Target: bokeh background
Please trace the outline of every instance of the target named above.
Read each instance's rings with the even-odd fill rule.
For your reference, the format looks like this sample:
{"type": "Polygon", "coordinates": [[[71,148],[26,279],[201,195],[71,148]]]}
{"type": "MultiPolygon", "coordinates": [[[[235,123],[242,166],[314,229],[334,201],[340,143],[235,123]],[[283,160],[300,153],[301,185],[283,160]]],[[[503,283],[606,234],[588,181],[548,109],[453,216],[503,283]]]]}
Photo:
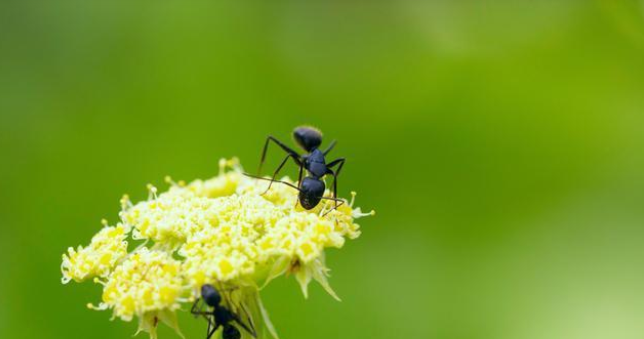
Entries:
{"type": "MultiPolygon", "coordinates": [[[[87,243],[104,217],[115,222],[123,192],[142,200],[148,181],[162,186],[165,174],[188,180],[215,175],[219,157],[239,156],[246,168],[256,169],[263,140],[269,133],[288,141],[292,127],[305,123],[320,126],[328,139],[339,139],[334,155],[348,157],[340,182],[341,194],[358,191],[358,205],[378,212],[376,217],[362,219],[363,237],[327,254],[334,287],[344,301],[338,304],[315,284],[309,300],[304,300],[294,279],[278,279],[262,295],[282,338],[594,339],[644,338],[644,2],[640,1],[340,1],[197,1],[98,1],[3,1],[0,5],[0,338],[130,338],[137,324],[109,321],[110,313],[88,311],[84,304],[100,300],[100,287],[90,284],[60,284],[60,256],[68,247],[87,243]]],[[[204,337],[204,324],[181,315],[182,328],[188,339],[204,337]]],[[[179,338],[164,327],[159,338],[179,338]]],[[[278,152],[269,156],[275,166],[278,152]]]]}

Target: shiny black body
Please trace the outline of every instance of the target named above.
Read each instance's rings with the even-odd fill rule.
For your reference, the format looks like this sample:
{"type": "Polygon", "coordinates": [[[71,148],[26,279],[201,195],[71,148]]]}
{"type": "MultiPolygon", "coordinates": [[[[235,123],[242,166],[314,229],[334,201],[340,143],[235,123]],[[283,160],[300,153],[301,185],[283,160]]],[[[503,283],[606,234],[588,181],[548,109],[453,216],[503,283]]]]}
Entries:
{"type": "Polygon", "coordinates": [[[200,299],[196,300],[190,312],[196,316],[203,316],[208,322],[207,335],[206,339],[210,339],[219,327],[223,326],[222,339],[241,339],[241,332],[232,323],[236,323],[250,333],[253,337],[257,337],[252,324],[250,327],[244,324],[238,315],[230,311],[228,308],[221,304],[221,296],[214,286],[206,284],[201,287],[201,295],[204,302],[208,307],[212,308],[212,311],[204,311],[198,307],[200,299]]]}
{"type": "Polygon", "coordinates": [[[267,190],[269,190],[273,182],[280,182],[295,188],[299,191],[298,200],[303,207],[308,210],[317,206],[322,199],[335,200],[337,209],[338,203],[343,204],[343,201],[337,199],[337,178],[345,162],[345,158],[339,158],[329,163],[326,162],[325,156],[332,150],[335,145],[335,141],[330,144],[323,152],[319,148],[322,142],[322,133],[315,128],[304,126],[296,128],[293,132],[293,137],[296,142],[306,153],[302,155],[287,146],[282,142],[272,136],[268,136],[263,149],[258,176],[249,175],[249,176],[262,179],[259,175],[266,156],[268,146],[271,141],[277,144],[287,155],[283,160],[273,175],[267,190]],[[290,157],[299,167],[298,187],[288,183],[275,180],[279,172],[283,167],[290,157]],[[333,198],[325,198],[324,194],[326,187],[322,178],[326,175],[331,175],[334,177],[333,186],[333,198]],[[302,179],[303,170],[307,170],[308,176],[302,179]]]}

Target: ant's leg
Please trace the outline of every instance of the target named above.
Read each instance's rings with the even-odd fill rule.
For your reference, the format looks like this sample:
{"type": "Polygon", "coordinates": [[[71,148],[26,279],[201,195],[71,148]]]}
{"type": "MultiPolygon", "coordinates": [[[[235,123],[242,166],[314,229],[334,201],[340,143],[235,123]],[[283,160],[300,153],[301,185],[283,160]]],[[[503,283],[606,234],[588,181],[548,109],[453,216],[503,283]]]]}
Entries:
{"type": "Polygon", "coordinates": [[[189,311],[193,314],[195,314],[196,311],[197,313],[197,306],[200,300],[198,297],[193,304],[191,308],[191,311],[189,311]]]}
{"type": "Polygon", "coordinates": [[[333,200],[335,201],[335,207],[333,208],[337,209],[338,208],[337,191],[338,191],[337,187],[338,181],[337,176],[338,178],[338,173],[335,173],[334,175],[333,192],[333,197],[337,200],[333,200]]]}
{"type": "Polygon", "coordinates": [[[203,306],[197,306],[200,300],[201,299],[197,299],[193,304],[192,309],[191,307],[190,313],[196,317],[194,318],[201,316],[205,318],[210,324],[210,320],[208,317],[212,315],[212,312],[203,311],[203,306]]]}
{"type": "Polygon", "coordinates": [[[206,330],[207,338],[210,338],[211,334],[210,334],[212,326],[212,323],[210,319],[208,317],[207,319],[208,323],[207,332],[206,330]]]}
{"type": "Polygon", "coordinates": [[[205,339],[210,339],[214,334],[216,331],[220,326],[221,325],[217,324],[213,326],[211,331],[207,334],[207,338],[205,339]]]}
{"type": "Polygon", "coordinates": [[[345,201],[341,199],[327,197],[323,197],[322,199],[331,200],[335,201],[335,206],[331,209],[323,214],[323,218],[325,216],[332,211],[335,210],[341,206],[345,203],[345,201]]]}
{"type": "Polygon", "coordinates": [[[338,166],[338,169],[335,171],[338,176],[346,160],[345,158],[339,158],[335,160],[334,160],[326,165],[328,169],[329,168],[332,168],[336,166],[338,166]]]}
{"type": "MultiPolygon", "coordinates": [[[[333,198],[336,199],[337,199],[337,174],[332,171],[333,170],[328,170],[327,173],[333,176],[333,198]]],[[[333,208],[337,208],[337,202],[335,199],[335,207],[333,208]]]]}
{"type": "Polygon", "coordinates": [[[275,179],[279,172],[283,167],[291,156],[292,155],[287,155],[275,171],[270,182],[268,187],[262,194],[262,195],[267,193],[270,189],[272,185],[272,184],[275,180],[275,179]]]}
{"type": "Polygon", "coordinates": [[[300,155],[295,151],[290,148],[283,143],[272,136],[268,136],[267,138],[263,149],[259,167],[258,171],[258,175],[262,174],[261,173],[261,169],[265,160],[266,155],[268,147],[270,141],[272,141],[278,145],[295,160],[298,165],[300,164],[300,155]]]}
{"type": "Polygon", "coordinates": [[[201,306],[198,306],[199,304],[200,299],[198,297],[193,304],[191,308],[190,313],[197,317],[204,314],[203,310],[201,306]]]}
{"type": "MultiPolygon", "coordinates": [[[[236,321],[240,326],[254,337],[256,337],[256,333],[252,324],[252,323],[248,326],[242,322],[242,320],[237,313],[232,312],[232,308],[229,308],[230,311],[234,321],[236,321]]],[[[240,304],[239,308],[241,308],[244,312],[246,316],[249,320],[249,322],[253,322],[252,321],[248,312],[243,305],[244,304],[240,304]]],[[[229,298],[229,297],[224,294],[222,295],[226,302],[230,307],[233,307],[233,304],[229,298]]]]}
{"type": "Polygon", "coordinates": [[[303,173],[304,164],[302,163],[300,163],[298,178],[298,188],[301,188],[301,185],[303,173]]]}
{"type": "Polygon", "coordinates": [[[257,333],[253,322],[249,312],[248,311],[244,306],[242,303],[241,307],[244,312],[245,313],[248,320],[248,324],[251,330],[250,332],[252,335],[252,336],[256,338],[257,337],[257,333]]]}
{"type": "Polygon", "coordinates": [[[277,180],[273,180],[266,178],[253,175],[246,173],[242,173],[247,176],[255,179],[262,180],[271,181],[281,183],[291,187],[299,191],[300,189],[296,186],[288,182],[277,180]]]}
{"type": "Polygon", "coordinates": [[[212,312],[208,312],[202,311],[201,312],[191,313],[197,317],[199,316],[203,316],[204,318],[205,319],[209,321],[208,316],[211,316],[212,314],[212,312]]]}
{"type": "MultiPolygon", "coordinates": [[[[338,177],[343,166],[346,160],[345,158],[339,158],[326,165],[329,169],[329,174],[333,175],[334,179],[333,186],[333,190],[334,198],[338,199],[337,198],[337,181],[338,181],[337,177],[338,177]],[[339,167],[334,171],[333,172],[330,168],[334,167],[337,166],[339,167]]],[[[337,200],[336,202],[336,209],[337,207],[337,200]]]]}
{"type": "Polygon", "coordinates": [[[333,140],[329,145],[325,151],[323,151],[323,154],[326,156],[334,147],[336,143],[336,140],[333,140]]]}
{"type": "MultiPolygon", "coordinates": [[[[235,322],[240,326],[254,337],[256,337],[256,332],[254,328],[251,329],[250,327],[243,323],[243,322],[239,317],[237,314],[234,314],[233,313],[235,322]]],[[[252,323],[251,326],[252,328],[252,323]]]]}
{"type": "MultiPolygon", "coordinates": [[[[299,169],[298,180],[297,184],[298,186],[298,190],[300,190],[301,189],[303,172],[303,163],[301,163],[299,169]]],[[[299,199],[296,199],[295,206],[296,208],[299,202],[299,199]]]]}
{"type": "MultiPolygon", "coordinates": [[[[223,292],[222,296],[225,301],[230,307],[229,309],[234,321],[235,321],[244,329],[254,337],[256,337],[256,332],[253,325],[252,326],[252,321],[248,312],[244,305],[240,303],[239,307],[244,313],[248,319],[251,325],[244,324],[237,311],[233,312],[232,306],[234,306],[228,294],[224,293],[223,292]]],[[[238,288],[239,287],[234,287],[233,290],[238,288]]]]}
{"type": "Polygon", "coordinates": [[[232,307],[234,306],[230,298],[230,292],[235,290],[239,287],[235,286],[237,287],[234,287],[226,289],[220,289],[218,290],[223,292],[225,291],[229,293],[221,293],[221,295],[225,304],[220,304],[223,305],[228,305],[228,309],[231,311],[233,310],[232,307]]]}

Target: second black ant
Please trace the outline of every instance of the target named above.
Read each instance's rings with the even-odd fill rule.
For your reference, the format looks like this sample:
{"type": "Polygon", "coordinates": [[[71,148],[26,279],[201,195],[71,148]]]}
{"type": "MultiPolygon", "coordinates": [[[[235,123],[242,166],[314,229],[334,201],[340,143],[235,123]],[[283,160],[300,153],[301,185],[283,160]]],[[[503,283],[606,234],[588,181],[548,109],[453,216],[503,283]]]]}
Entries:
{"type": "Polygon", "coordinates": [[[250,325],[244,324],[239,315],[233,312],[227,307],[222,304],[222,298],[220,294],[214,286],[209,284],[204,284],[201,288],[201,298],[208,307],[212,308],[212,310],[203,311],[199,306],[200,299],[196,300],[191,309],[191,313],[196,316],[203,316],[208,322],[207,335],[206,339],[210,339],[219,327],[223,327],[222,334],[222,339],[241,339],[241,333],[237,327],[232,323],[235,323],[256,338],[256,332],[249,317],[250,325]]]}

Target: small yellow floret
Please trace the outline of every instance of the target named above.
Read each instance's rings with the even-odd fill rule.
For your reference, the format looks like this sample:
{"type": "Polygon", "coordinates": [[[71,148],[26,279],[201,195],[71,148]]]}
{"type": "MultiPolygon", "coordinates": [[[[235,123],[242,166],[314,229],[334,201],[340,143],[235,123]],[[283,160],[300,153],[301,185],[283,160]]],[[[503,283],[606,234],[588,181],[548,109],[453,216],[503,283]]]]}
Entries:
{"type": "Polygon", "coordinates": [[[125,240],[125,226],[121,225],[104,227],[91,240],[90,245],[84,248],[80,246],[76,249],[70,247],[67,253],[62,256],[63,259],[61,269],[63,277],[62,280],[64,284],[72,280],[79,282],[96,277],[107,277],[117,262],[127,254],[127,243],[125,240]]]}
{"type": "Polygon", "coordinates": [[[166,252],[150,250],[142,248],[128,257],[122,264],[117,267],[106,282],[103,295],[103,302],[107,308],[114,308],[114,315],[128,322],[135,315],[142,316],[144,313],[178,309],[180,305],[178,299],[183,290],[182,277],[178,274],[181,263],[173,258],[166,252]]]}

